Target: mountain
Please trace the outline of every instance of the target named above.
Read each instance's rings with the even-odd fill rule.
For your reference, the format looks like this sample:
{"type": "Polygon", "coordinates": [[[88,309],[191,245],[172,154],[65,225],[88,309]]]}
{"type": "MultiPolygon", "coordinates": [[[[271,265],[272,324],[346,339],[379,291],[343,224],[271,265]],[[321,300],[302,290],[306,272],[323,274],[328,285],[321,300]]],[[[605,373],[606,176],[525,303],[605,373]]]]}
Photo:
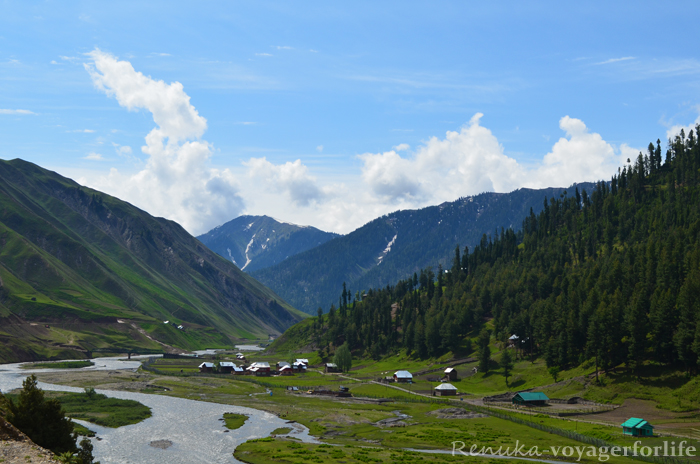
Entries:
{"type": "Polygon", "coordinates": [[[550,373],[582,365],[598,378],[600,373],[623,368],[624,378],[634,379],[669,390],[676,388],[673,408],[689,412],[694,406],[677,407],[678,402],[700,400],[700,233],[700,138],[700,123],[685,136],[684,130],[669,142],[664,162],[660,140],[648,146],[648,153],[621,168],[609,182],[600,182],[588,193],[551,199],[541,213],[526,216],[518,233],[509,230],[453,260],[448,273],[437,275],[437,285],[431,272],[420,272],[420,278],[396,282],[390,287],[371,291],[360,301],[352,301],[322,319],[305,321],[286,332],[279,344],[289,349],[311,339],[319,348],[345,343],[358,353],[369,353],[376,358],[402,350],[422,358],[439,357],[450,351],[464,357],[476,348],[480,361],[479,374],[489,370],[488,340],[509,341],[523,357],[543,357],[550,373]]]}
{"type": "Polygon", "coordinates": [[[77,350],[92,351],[114,347],[163,349],[163,344],[189,349],[232,345],[235,340],[265,337],[270,333],[278,333],[305,317],[273,292],[207,248],[175,222],[154,217],[126,202],[80,185],[71,180],[27,162],[18,159],[0,162],[0,361],[21,360],[51,357],[76,357],[77,350]]]}
{"type": "Polygon", "coordinates": [[[333,233],[325,232],[310,226],[302,226],[278,221],[266,216],[241,216],[197,237],[202,243],[212,250],[235,264],[242,270],[250,272],[277,264],[289,257],[323,244],[340,235],[333,233]]]}
{"type": "MultiPolygon", "coordinates": [[[[422,268],[451,262],[456,245],[473,247],[479,244],[484,234],[490,234],[503,227],[517,230],[531,209],[536,213],[542,210],[545,198],[557,198],[565,192],[573,193],[574,185],[570,188],[521,189],[508,193],[485,193],[417,210],[398,211],[374,220],[351,233],[289,258],[277,265],[252,272],[253,276],[282,296],[297,308],[314,315],[320,306],[325,312],[333,302],[337,305],[344,281],[351,292],[386,286],[411,275],[422,268]]],[[[578,184],[579,190],[592,188],[593,184],[578,184]]]]}

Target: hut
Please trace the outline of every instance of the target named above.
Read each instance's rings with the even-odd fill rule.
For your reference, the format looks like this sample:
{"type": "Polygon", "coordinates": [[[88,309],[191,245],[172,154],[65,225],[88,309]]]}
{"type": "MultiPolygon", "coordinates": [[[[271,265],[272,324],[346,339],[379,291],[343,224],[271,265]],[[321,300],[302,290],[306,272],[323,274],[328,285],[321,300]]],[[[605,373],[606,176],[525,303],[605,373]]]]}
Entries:
{"type": "Polygon", "coordinates": [[[252,374],[258,376],[269,376],[271,372],[270,373],[270,368],[269,363],[265,362],[254,362],[249,366],[247,370],[252,374]]]}
{"type": "Polygon", "coordinates": [[[294,372],[301,373],[305,373],[307,369],[307,365],[301,362],[297,361],[292,364],[292,368],[294,372]]]}
{"type": "Polygon", "coordinates": [[[290,363],[285,361],[279,361],[278,363],[277,361],[276,367],[278,371],[282,369],[284,367],[291,367],[290,363]]]}
{"type": "Polygon", "coordinates": [[[654,427],[642,418],[631,418],[621,424],[623,430],[623,434],[628,435],[634,436],[649,437],[653,436],[653,431],[654,427]]]}
{"type": "Polygon", "coordinates": [[[455,396],[457,393],[457,388],[452,385],[449,383],[443,383],[434,388],[436,396],[455,396]]]}
{"type": "Polygon", "coordinates": [[[549,399],[544,393],[540,392],[518,392],[513,396],[512,400],[512,404],[530,406],[542,406],[546,405],[549,399]]]}
{"type": "Polygon", "coordinates": [[[198,366],[200,374],[201,373],[209,373],[213,372],[214,367],[214,363],[208,362],[203,362],[198,366]]]}
{"type": "Polygon", "coordinates": [[[401,371],[396,371],[393,376],[395,382],[402,383],[407,383],[412,382],[412,378],[413,378],[411,373],[405,370],[399,370],[401,371]]]}
{"type": "Polygon", "coordinates": [[[231,373],[234,375],[244,375],[246,374],[246,370],[242,367],[234,367],[231,373]]]}
{"type": "Polygon", "coordinates": [[[451,367],[449,367],[444,370],[445,377],[446,379],[454,381],[458,379],[458,374],[455,368],[451,367]]]}
{"type": "Polygon", "coordinates": [[[333,373],[338,372],[338,366],[334,363],[326,363],[325,366],[325,372],[328,373],[333,373]]]}
{"type": "Polygon", "coordinates": [[[289,365],[288,365],[281,367],[279,370],[279,374],[282,375],[294,375],[294,372],[291,366],[289,365]]]}
{"type": "Polygon", "coordinates": [[[224,361],[219,363],[219,372],[222,373],[231,373],[236,366],[235,363],[231,362],[224,361]]]}
{"type": "Polygon", "coordinates": [[[304,358],[303,358],[296,359],[296,362],[301,363],[308,367],[309,363],[308,359],[304,358]]]}

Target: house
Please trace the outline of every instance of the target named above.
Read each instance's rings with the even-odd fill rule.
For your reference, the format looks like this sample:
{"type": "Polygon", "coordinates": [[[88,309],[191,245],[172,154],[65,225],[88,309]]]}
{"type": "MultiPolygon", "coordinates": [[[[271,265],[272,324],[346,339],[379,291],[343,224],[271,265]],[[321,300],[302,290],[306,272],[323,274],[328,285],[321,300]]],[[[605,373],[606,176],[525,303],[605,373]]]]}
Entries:
{"type": "Polygon", "coordinates": [[[455,396],[457,393],[457,388],[452,385],[448,383],[443,383],[434,388],[436,396],[455,396]]]}
{"type": "Polygon", "coordinates": [[[294,372],[301,373],[305,373],[307,369],[307,365],[301,362],[297,361],[296,361],[292,364],[292,368],[294,372]]]}
{"type": "Polygon", "coordinates": [[[653,436],[653,431],[654,427],[642,418],[630,418],[625,422],[621,425],[623,429],[623,434],[628,435],[636,436],[649,437],[653,436]]]}
{"type": "Polygon", "coordinates": [[[236,359],[240,360],[244,362],[246,361],[246,359],[245,355],[239,352],[239,353],[236,354],[236,359]]]}
{"type": "Polygon", "coordinates": [[[395,382],[403,383],[407,383],[412,382],[412,374],[409,372],[405,370],[402,370],[395,372],[393,376],[395,382]]]}
{"type": "Polygon", "coordinates": [[[244,375],[246,374],[246,370],[242,367],[234,367],[231,372],[234,375],[244,375]]]}
{"type": "Polygon", "coordinates": [[[270,368],[269,363],[265,362],[253,362],[247,369],[247,371],[254,375],[259,376],[269,376],[271,372],[270,373],[270,368]]]}
{"type": "Polygon", "coordinates": [[[284,367],[291,367],[290,363],[285,361],[279,361],[278,363],[277,361],[276,367],[278,371],[282,369],[284,367]]]}
{"type": "Polygon", "coordinates": [[[301,363],[308,367],[309,363],[308,359],[304,358],[303,358],[296,359],[296,362],[301,363]]]}
{"type": "Polygon", "coordinates": [[[279,369],[279,374],[282,375],[294,375],[294,371],[292,367],[288,364],[279,369]]]}
{"type": "Polygon", "coordinates": [[[236,366],[235,363],[231,362],[224,361],[219,363],[219,372],[222,373],[231,373],[236,366]]]}
{"type": "Polygon", "coordinates": [[[512,399],[512,404],[522,405],[527,406],[542,406],[546,405],[549,399],[544,393],[540,392],[518,392],[512,399]]]}
{"type": "Polygon", "coordinates": [[[213,372],[214,367],[214,363],[208,362],[203,362],[198,366],[199,368],[200,373],[209,373],[213,372]]]}
{"type": "Polygon", "coordinates": [[[330,373],[339,372],[338,367],[335,363],[326,363],[325,366],[325,371],[326,373],[330,373]]]}
{"type": "Polygon", "coordinates": [[[445,377],[449,380],[453,381],[458,379],[458,374],[455,368],[451,367],[449,367],[444,370],[445,377]]]}

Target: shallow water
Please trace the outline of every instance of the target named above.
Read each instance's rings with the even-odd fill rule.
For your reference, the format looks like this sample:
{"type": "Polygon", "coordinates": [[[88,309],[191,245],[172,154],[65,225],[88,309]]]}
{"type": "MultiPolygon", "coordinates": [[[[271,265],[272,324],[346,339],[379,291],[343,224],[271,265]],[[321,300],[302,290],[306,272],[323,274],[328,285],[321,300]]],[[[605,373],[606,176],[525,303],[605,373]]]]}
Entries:
{"type": "MultiPolygon", "coordinates": [[[[112,429],[79,421],[95,432],[101,440],[93,439],[95,458],[103,463],[164,463],[172,464],[199,463],[237,463],[232,454],[237,445],[250,439],[266,437],[276,428],[289,426],[286,421],[266,412],[242,406],[225,405],[171,397],[131,392],[97,390],[111,397],[136,400],[151,408],[153,416],[138,424],[112,429]],[[225,412],[245,414],[250,417],[241,428],[225,432],[226,428],[220,420],[225,412]],[[149,443],[158,440],[169,440],[174,444],[166,449],[154,448],[149,443]]],[[[22,382],[31,372],[49,372],[55,370],[21,370],[18,364],[0,365],[0,390],[5,391],[21,387],[22,382]]],[[[138,360],[124,361],[113,358],[99,358],[94,360],[96,365],[83,370],[112,370],[121,369],[136,370],[140,364],[138,360]]],[[[305,442],[317,442],[301,424],[294,424],[291,435],[305,442]]],[[[39,387],[45,390],[81,392],[81,388],[40,383],[39,387]]]]}

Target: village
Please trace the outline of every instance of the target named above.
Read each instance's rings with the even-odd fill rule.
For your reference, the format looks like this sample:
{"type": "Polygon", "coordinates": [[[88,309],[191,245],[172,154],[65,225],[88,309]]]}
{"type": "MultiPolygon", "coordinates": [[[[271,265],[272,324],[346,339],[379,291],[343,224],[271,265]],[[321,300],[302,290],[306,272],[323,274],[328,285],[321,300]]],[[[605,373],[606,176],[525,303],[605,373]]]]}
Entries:
{"type": "MultiPolygon", "coordinates": [[[[260,353],[222,353],[199,356],[167,354],[153,364],[146,363],[144,369],[159,373],[221,377],[230,375],[240,380],[257,382],[261,385],[283,387],[286,394],[343,398],[352,398],[362,401],[372,398],[381,401],[383,396],[390,398],[399,392],[420,397],[444,398],[448,400],[527,415],[544,415],[557,418],[589,417],[614,411],[619,406],[587,400],[577,395],[565,398],[549,397],[545,392],[529,389],[480,397],[468,391],[460,391],[455,384],[478,373],[478,368],[470,363],[471,359],[462,360],[444,368],[422,369],[412,372],[403,368],[392,372],[381,372],[382,376],[350,375],[342,373],[336,364],[331,362],[310,363],[309,358],[294,358],[287,361],[258,360],[248,358],[261,358],[260,353]],[[384,385],[384,395],[377,395],[381,390],[384,385]]],[[[617,424],[622,434],[634,437],[654,437],[654,426],[642,418],[629,417],[617,424]]]]}

